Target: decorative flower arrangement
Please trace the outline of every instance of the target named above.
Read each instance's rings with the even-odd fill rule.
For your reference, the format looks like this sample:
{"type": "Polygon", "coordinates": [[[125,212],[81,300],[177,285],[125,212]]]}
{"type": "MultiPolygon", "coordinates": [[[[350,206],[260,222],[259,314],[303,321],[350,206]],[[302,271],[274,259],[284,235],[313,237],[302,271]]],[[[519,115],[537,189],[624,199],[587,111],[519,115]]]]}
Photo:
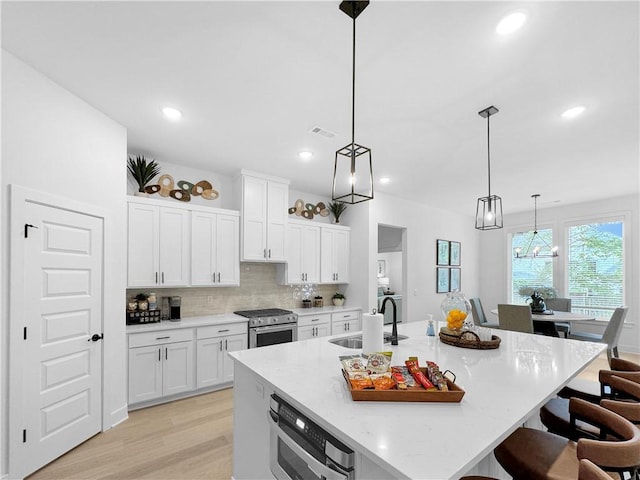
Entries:
{"type": "Polygon", "coordinates": [[[328,206],[329,211],[334,215],[336,224],[340,223],[339,218],[344,212],[347,208],[347,204],[342,202],[331,202],[328,206]]]}
{"type": "Polygon", "coordinates": [[[146,188],[153,178],[159,174],[161,170],[160,167],[154,159],[148,162],[144,156],[138,156],[134,159],[131,155],[128,159],[128,170],[139,186],[138,191],[139,193],[146,194],[146,188]]]}

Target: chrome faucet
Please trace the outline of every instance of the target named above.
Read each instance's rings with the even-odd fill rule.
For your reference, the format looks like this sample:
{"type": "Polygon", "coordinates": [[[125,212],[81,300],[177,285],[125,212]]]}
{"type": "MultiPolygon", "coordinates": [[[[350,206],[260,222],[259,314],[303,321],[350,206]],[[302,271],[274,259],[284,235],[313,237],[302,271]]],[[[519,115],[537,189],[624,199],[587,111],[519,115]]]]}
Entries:
{"type": "Polygon", "coordinates": [[[383,301],[380,308],[380,313],[384,315],[385,312],[386,302],[390,300],[393,305],[393,319],[391,341],[391,345],[398,345],[397,321],[397,306],[395,301],[391,296],[386,296],[383,301]]]}

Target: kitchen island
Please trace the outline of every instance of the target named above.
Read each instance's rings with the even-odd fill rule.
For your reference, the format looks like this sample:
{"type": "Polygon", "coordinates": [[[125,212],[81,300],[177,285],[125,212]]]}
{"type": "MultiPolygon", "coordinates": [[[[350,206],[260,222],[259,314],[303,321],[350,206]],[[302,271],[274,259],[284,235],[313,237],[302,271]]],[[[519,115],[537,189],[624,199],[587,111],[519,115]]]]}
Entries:
{"type": "Polygon", "coordinates": [[[409,337],[396,346],[384,345],[393,354],[392,365],[402,364],[409,356],[418,356],[421,365],[430,360],[455,373],[456,383],[467,392],[460,403],[353,402],[343,377],[338,357],[361,352],[329,343],[328,337],[229,353],[235,361],[234,406],[234,444],[233,475],[235,480],[251,478],[272,478],[269,467],[270,449],[268,413],[270,395],[275,392],[356,452],[355,478],[456,479],[469,472],[496,475],[490,461],[493,448],[530,417],[536,416],[539,408],[604,350],[605,345],[508,331],[494,331],[502,340],[500,348],[491,350],[474,350],[445,345],[436,337],[425,336],[427,322],[412,322],[398,325],[398,332],[409,337]]]}

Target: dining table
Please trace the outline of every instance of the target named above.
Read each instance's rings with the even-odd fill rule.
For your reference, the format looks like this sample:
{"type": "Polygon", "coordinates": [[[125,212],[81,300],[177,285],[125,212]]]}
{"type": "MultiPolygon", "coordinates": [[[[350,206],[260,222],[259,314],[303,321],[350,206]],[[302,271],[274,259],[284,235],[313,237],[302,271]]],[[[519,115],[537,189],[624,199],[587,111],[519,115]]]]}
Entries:
{"type": "MultiPolygon", "coordinates": [[[[545,310],[545,313],[538,313],[532,312],[532,319],[534,322],[534,330],[537,332],[552,336],[559,336],[559,335],[555,327],[555,322],[564,323],[580,322],[591,321],[595,321],[595,316],[581,313],[568,312],[552,310],[545,310]]],[[[498,309],[492,309],[491,313],[497,316],[498,314],[498,309]]]]}

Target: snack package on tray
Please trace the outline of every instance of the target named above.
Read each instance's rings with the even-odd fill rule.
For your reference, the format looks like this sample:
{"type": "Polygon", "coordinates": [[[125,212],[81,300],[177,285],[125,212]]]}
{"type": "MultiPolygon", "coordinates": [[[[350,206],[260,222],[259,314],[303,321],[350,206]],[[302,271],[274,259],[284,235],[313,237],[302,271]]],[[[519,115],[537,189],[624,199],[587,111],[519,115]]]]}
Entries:
{"type": "Polygon", "coordinates": [[[381,390],[391,389],[395,387],[395,383],[389,371],[389,367],[391,360],[392,352],[376,352],[368,355],[367,359],[359,355],[340,356],[339,358],[346,373],[350,384],[353,390],[371,389],[373,388],[381,390]]]}
{"type": "Polygon", "coordinates": [[[417,382],[421,385],[428,391],[438,391],[437,387],[431,382],[429,380],[421,370],[419,369],[417,360],[413,359],[405,360],[405,364],[409,371],[417,382]]]}

